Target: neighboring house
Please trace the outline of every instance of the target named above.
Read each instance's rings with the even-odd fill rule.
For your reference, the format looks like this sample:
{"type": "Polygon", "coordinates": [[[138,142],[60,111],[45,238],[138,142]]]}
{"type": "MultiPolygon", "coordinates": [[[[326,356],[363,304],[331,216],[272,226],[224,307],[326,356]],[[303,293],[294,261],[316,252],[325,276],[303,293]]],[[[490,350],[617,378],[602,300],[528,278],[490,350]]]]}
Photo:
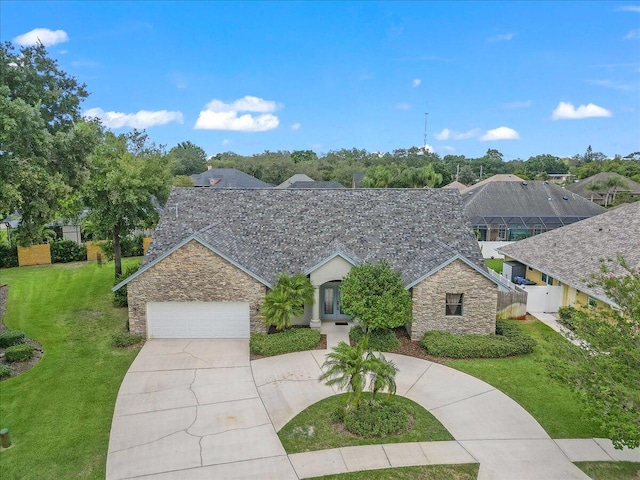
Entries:
{"type": "Polygon", "coordinates": [[[613,172],[602,172],[564,187],[570,191],[601,205],[610,204],[616,194],[625,193],[631,197],[640,198],[640,184],[626,177],[613,172]],[[619,186],[608,189],[604,186],[610,176],[616,178],[627,184],[625,186],[619,186]],[[589,187],[594,184],[602,185],[602,188],[595,190],[590,190],[589,187]]]}
{"type": "Polygon", "coordinates": [[[546,181],[501,181],[477,184],[462,193],[462,201],[479,241],[513,241],[532,236],[603,213],[606,209],[587,200],[580,196],[546,181]]]}
{"type": "Polygon", "coordinates": [[[264,189],[242,190],[175,188],[170,195],[149,249],[138,272],[114,287],[128,286],[130,330],[151,338],[247,338],[251,332],[265,332],[259,310],[267,290],[274,285],[280,272],[305,273],[315,289],[314,304],[305,306],[305,315],[296,322],[318,328],[322,323],[349,320],[340,307],[339,283],[354,265],[385,260],[401,274],[406,287],[412,293],[414,322],[409,328],[413,340],[419,340],[426,330],[487,334],[494,332],[498,290],[495,279],[489,275],[456,191],[436,189],[264,189]]]}
{"type": "Polygon", "coordinates": [[[469,188],[466,185],[456,180],[440,188],[447,189],[457,189],[460,193],[469,188]]]}
{"type": "Polygon", "coordinates": [[[295,174],[274,188],[278,189],[289,188],[293,183],[298,182],[312,182],[315,180],[310,177],[304,174],[295,174]]]}
{"type": "Polygon", "coordinates": [[[232,188],[272,188],[273,186],[241,171],[233,168],[213,168],[209,166],[208,170],[198,175],[194,182],[194,187],[232,188]]]}
{"type": "Polygon", "coordinates": [[[607,297],[601,287],[592,284],[591,275],[600,272],[601,260],[605,260],[615,275],[624,271],[617,263],[617,256],[621,255],[629,266],[636,269],[640,268],[640,201],[613,209],[602,214],[537,236],[516,242],[498,249],[510,263],[523,265],[528,279],[533,281],[538,285],[547,285],[561,287],[560,306],[586,305],[593,306],[609,305],[615,308],[615,303],[607,297]]]}
{"type": "Polygon", "coordinates": [[[568,173],[563,173],[561,174],[547,174],[548,180],[553,183],[558,184],[563,184],[572,181],[571,179],[576,176],[575,175],[568,173]]]}
{"type": "Polygon", "coordinates": [[[332,181],[296,181],[286,188],[293,189],[310,189],[308,188],[317,189],[344,189],[344,186],[338,182],[332,181]]]}
{"type": "Polygon", "coordinates": [[[525,180],[514,174],[496,174],[472,185],[460,190],[461,193],[483,186],[490,183],[499,182],[515,182],[519,183],[525,180]]]}

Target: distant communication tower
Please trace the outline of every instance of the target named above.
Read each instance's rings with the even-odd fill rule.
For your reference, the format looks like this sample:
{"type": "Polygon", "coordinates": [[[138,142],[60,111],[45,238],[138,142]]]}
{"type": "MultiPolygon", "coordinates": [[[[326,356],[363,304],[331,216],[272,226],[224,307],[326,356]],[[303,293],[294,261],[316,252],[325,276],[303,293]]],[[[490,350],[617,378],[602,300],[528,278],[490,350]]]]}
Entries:
{"type": "MultiPolygon", "coordinates": [[[[427,134],[428,116],[428,112],[425,112],[424,128],[423,145],[423,150],[426,155],[427,152],[427,134]]],[[[428,109],[428,100],[426,103],[428,109]]]]}

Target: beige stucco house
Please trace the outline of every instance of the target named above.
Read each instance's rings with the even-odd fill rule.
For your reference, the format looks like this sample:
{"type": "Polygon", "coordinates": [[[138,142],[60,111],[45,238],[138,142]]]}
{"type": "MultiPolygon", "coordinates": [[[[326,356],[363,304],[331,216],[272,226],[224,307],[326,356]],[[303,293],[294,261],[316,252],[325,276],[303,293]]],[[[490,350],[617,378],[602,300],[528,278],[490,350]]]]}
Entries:
{"type": "Polygon", "coordinates": [[[265,294],[276,281],[279,273],[305,273],[315,288],[314,304],[305,306],[305,313],[296,323],[318,328],[324,322],[343,322],[351,318],[341,311],[339,284],[354,265],[385,260],[400,274],[413,299],[413,324],[408,327],[413,339],[419,340],[425,331],[435,329],[461,333],[494,333],[498,285],[487,271],[470,224],[464,213],[458,191],[431,189],[366,189],[362,190],[332,189],[200,189],[176,188],[171,193],[150,247],[138,272],[115,287],[128,286],[130,330],[151,338],[247,338],[253,332],[265,332],[259,312],[265,294]]]}

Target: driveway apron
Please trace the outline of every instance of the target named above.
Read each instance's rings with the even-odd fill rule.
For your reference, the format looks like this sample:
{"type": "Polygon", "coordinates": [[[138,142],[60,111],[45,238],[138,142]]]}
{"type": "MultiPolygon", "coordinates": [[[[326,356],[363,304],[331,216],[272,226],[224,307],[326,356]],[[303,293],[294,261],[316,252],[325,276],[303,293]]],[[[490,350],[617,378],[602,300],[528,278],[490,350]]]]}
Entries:
{"type": "Polygon", "coordinates": [[[157,479],[199,478],[256,479],[272,478],[293,479],[297,478],[259,395],[252,374],[247,340],[151,340],[146,343],[129,369],[121,386],[116,403],[110,438],[107,462],[107,480],[134,478],[157,479]]]}

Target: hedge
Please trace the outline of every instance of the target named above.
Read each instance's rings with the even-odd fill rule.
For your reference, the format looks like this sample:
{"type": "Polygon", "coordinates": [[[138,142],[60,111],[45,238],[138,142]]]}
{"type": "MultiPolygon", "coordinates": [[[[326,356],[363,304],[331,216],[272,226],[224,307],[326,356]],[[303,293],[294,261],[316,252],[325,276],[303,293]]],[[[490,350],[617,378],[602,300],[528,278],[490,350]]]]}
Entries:
{"type": "MultiPolygon", "coordinates": [[[[378,329],[369,332],[369,349],[375,351],[388,352],[392,352],[400,348],[401,344],[393,330],[387,329],[378,329]]],[[[349,333],[349,337],[352,342],[357,343],[366,335],[360,326],[354,326],[349,333]]]]}
{"type": "Polygon", "coordinates": [[[22,344],[15,345],[8,347],[5,351],[6,360],[11,363],[16,362],[21,362],[26,361],[32,358],[34,353],[33,345],[24,343],[22,344]]]}
{"type": "Polygon", "coordinates": [[[13,330],[15,331],[9,331],[4,333],[0,335],[0,348],[6,348],[15,345],[24,343],[25,335],[24,331],[13,330]]]}
{"type": "MultiPolygon", "coordinates": [[[[128,299],[127,286],[125,285],[119,289],[114,292],[114,305],[117,306],[124,307],[128,306],[128,299]]],[[[121,275],[117,276],[113,284],[116,285],[125,279],[137,272],[140,266],[139,264],[134,264],[126,268],[121,275]]]]}
{"type": "Polygon", "coordinates": [[[503,320],[496,320],[496,335],[480,335],[476,334],[458,335],[440,331],[434,331],[426,332],[422,340],[422,344],[429,354],[437,357],[458,358],[500,358],[531,353],[536,344],[535,340],[530,337],[515,323],[503,320]]]}
{"type": "MultiPolygon", "coordinates": [[[[138,235],[138,236],[122,238],[120,243],[121,255],[123,258],[130,257],[142,256],[144,251],[143,246],[143,235],[138,235]]],[[[111,261],[114,257],[113,248],[113,240],[105,240],[100,246],[107,259],[111,261]]]]}
{"type": "Polygon", "coordinates": [[[87,250],[85,245],[77,243],[71,240],[61,239],[51,242],[50,245],[51,257],[52,263],[65,263],[77,261],[87,261],[87,250]]]}
{"type": "Polygon", "coordinates": [[[17,246],[11,246],[3,244],[0,244],[0,268],[5,268],[18,267],[18,261],[17,246]]]}
{"type": "Polygon", "coordinates": [[[294,328],[284,331],[271,334],[266,334],[256,333],[251,335],[250,342],[250,349],[252,353],[267,356],[272,356],[287,353],[314,349],[320,341],[321,335],[319,330],[307,328],[294,328]]]}

